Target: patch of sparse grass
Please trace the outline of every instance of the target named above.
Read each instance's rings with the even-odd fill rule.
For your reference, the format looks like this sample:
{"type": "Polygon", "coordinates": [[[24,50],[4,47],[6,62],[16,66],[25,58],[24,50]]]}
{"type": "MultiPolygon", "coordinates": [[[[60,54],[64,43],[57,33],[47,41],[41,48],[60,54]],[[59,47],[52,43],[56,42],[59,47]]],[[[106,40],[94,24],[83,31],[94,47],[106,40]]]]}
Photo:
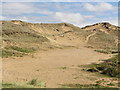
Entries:
{"type": "Polygon", "coordinates": [[[68,88],[109,88],[111,87],[104,86],[97,84],[65,84],[63,85],[62,83],[61,87],[68,88]]]}
{"type": "Polygon", "coordinates": [[[93,48],[93,46],[87,45],[89,46],[84,46],[87,48],[93,48]]]}
{"type": "Polygon", "coordinates": [[[23,55],[27,55],[26,54],[17,52],[15,52],[11,50],[7,50],[3,49],[2,52],[2,56],[3,58],[7,58],[11,56],[22,57],[23,55]]]}
{"type": "Polygon", "coordinates": [[[114,86],[116,85],[112,83],[110,83],[106,85],[110,86],[114,86]]]}
{"type": "Polygon", "coordinates": [[[36,50],[33,48],[23,48],[15,46],[9,46],[11,47],[6,47],[6,49],[10,49],[21,52],[26,53],[30,53],[36,50]]]}
{"type": "Polygon", "coordinates": [[[21,57],[28,54],[29,53],[31,53],[37,50],[33,48],[26,48],[15,46],[8,46],[6,47],[2,50],[2,57],[8,58],[8,57],[12,56],[21,57]]]}
{"type": "Polygon", "coordinates": [[[112,52],[108,50],[93,50],[100,53],[108,54],[111,54],[112,52]]]}
{"type": "Polygon", "coordinates": [[[2,57],[8,57],[13,55],[13,52],[8,51],[6,50],[2,50],[2,57]]]}
{"type": "MultiPolygon", "coordinates": [[[[89,39],[88,44],[92,45],[93,46],[95,47],[93,48],[106,49],[113,49],[111,48],[115,47],[114,38],[111,34],[107,34],[103,32],[98,31],[96,34],[89,39]]],[[[117,47],[116,46],[116,48],[117,48],[117,47]]]]}
{"type": "Polygon", "coordinates": [[[101,80],[97,80],[95,83],[91,84],[60,84],[62,88],[115,88],[116,86],[116,85],[110,82],[108,85],[108,82],[110,81],[105,82],[107,81],[101,80]]]}
{"type": "Polygon", "coordinates": [[[14,42],[21,43],[21,42],[34,43],[48,42],[49,40],[45,37],[40,34],[34,30],[33,31],[30,27],[29,29],[29,24],[27,23],[22,22],[22,25],[17,25],[12,23],[14,22],[5,22],[2,26],[2,36],[8,40],[10,40],[14,42]]]}
{"type": "Polygon", "coordinates": [[[60,69],[67,69],[67,67],[60,67],[60,69]]]}
{"type": "Polygon", "coordinates": [[[46,87],[46,83],[39,81],[37,79],[33,79],[31,80],[26,84],[36,86],[44,88],[46,87]]]}
{"type": "Polygon", "coordinates": [[[27,83],[30,85],[35,85],[33,86],[37,85],[37,79],[33,79],[27,83]]]}
{"type": "Polygon", "coordinates": [[[28,86],[21,85],[12,83],[2,83],[2,87],[5,88],[28,88],[28,86]]]}
{"type": "Polygon", "coordinates": [[[37,79],[33,79],[27,83],[21,83],[17,84],[19,83],[14,83],[2,82],[2,87],[5,88],[35,88],[33,87],[45,88],[46,87],[46,83],[38,81],[37,79]]]}

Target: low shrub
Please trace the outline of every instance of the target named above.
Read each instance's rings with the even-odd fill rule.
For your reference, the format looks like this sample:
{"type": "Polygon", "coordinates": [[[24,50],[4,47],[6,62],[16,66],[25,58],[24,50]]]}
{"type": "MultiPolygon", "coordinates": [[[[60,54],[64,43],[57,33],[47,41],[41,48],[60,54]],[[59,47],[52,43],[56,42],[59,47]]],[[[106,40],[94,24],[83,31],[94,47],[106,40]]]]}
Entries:
{"type": "Polygon", "coordinates": [[[91,65],[94,66],[89,69],[86,71],[95,72],[101,72],[99,73],[103,74],[113,77],[119,77],[120,75],[120,71],[118,67],[120,65],[120,61],[118,60],[118,56],[115,56],[111,58],[103,61],[102,63],[98,64],[91,65]]]}

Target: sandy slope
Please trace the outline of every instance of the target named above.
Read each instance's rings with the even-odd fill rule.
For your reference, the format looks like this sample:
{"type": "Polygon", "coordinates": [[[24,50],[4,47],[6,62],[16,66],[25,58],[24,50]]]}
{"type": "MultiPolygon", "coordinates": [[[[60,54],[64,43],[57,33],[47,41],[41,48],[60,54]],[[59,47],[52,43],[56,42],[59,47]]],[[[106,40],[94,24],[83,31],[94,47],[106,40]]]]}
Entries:
{"type": "Polygon", "coordinates": [[[94,80],[99,78],[91,73],[83,71],[82,72],[80,68],[78,68],[78,65],[82,65],[91,63],[96,62],[98,62],[99,59],[103,59],[111,57],[109,56],[111,55],[102,54],[95,52],[91,49],[83,47],[82,47],[78,49],[67,49],[59,50],[61,49],[55,50],[40,52],[36,52],[38,53],[34,54],[34,57],[26,56],[21,58],[7,59],[3,59],[3,81],[14,82],[21,82],[28,81],[35,78],[42,81],[46,83],[47,87],[59,87],[59,84],[74,83],[82,83],[80,84],[94,83],[94,80]],[[66,69],[63,69],[63,67],[66,67],[66,69]]]}

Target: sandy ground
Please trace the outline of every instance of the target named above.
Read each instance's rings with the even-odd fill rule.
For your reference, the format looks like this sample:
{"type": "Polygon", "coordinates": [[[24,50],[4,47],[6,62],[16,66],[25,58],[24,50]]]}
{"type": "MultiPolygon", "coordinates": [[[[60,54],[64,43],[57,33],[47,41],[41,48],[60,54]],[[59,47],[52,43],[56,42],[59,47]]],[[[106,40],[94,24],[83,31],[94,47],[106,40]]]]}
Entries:
{"type": "Polygon", "coordinates": [[[15,58],[3,59],[3,81],[8,82],[26,82],[35,78],[46,83],[46,86],[51,88],[54,87],[60,87],[60,84],[78,84],[76,83],[83,84],[89,84],[94,83],[94,81],[100,78],[101,77],[99,77],[93,73],[88,72],[80,70],[83,69],[77,66],[79,65],[83,65],[92,63],[97,62],[99,62],[99,60],[104,59],[111,57],[111,55],[94,52],[94,50],[89,48],[81,47],[78,49],[74,48],[66,49],[55,49],[48,51],[43,51],[35,53],[34,56],[27,56],[20,58],[15,58]]]}

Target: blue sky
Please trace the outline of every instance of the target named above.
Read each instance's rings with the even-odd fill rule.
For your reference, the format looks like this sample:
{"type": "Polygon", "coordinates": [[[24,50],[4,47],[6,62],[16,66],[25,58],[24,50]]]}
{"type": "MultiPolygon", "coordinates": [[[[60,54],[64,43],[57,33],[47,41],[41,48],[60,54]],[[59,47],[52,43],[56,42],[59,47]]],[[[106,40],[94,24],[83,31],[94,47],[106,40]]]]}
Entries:
{"type": "Polygon", "coordinates": [[[91,24],[102,22],[108,22],[115,25],[118,25],[118,3],[116,2],[15,2],[3,2],[1,8],[2,6],[2,20],[15,20],[17,19],[29,22],[38,23],[59,23],[64,22],[73,24],[82,27],[91,24]]]}

